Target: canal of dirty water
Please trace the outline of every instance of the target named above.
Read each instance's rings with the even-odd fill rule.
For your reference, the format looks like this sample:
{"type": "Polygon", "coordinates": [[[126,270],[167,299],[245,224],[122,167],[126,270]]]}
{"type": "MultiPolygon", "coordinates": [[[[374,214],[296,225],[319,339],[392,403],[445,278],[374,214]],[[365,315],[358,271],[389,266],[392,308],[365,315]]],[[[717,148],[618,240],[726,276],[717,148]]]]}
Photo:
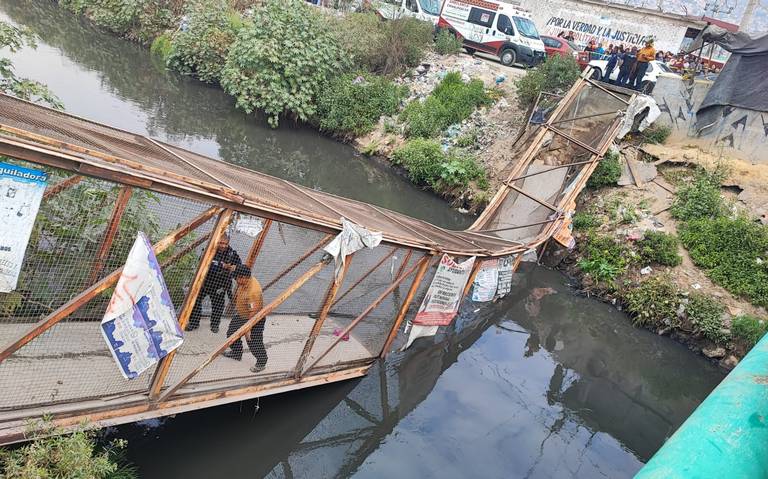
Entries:
{"type": "MultiPolygon", "coordinates": [[[[109,429],[106,436],[129,439],[129,459],[138,466],[141,477],[263,477],[284,478],[367,477],[591,477],[631,477],[723,377],[723,372],[669,339],[633,327],[614,307],[577,295],[562,274],[524,264],[511,295],[495,304],[465,304],[454,326],[434,339],[419,340],[410,350],[392,356],[361,379],[109,429]]],[[[235,111],[232,100],[219,90],[169,72],[153,62],[145,49],[96,31],[47,0],[0,0],[0,18],[32,29],[40,38],[38,50],[25,49],[12,57],[19,74],[45,83],[61,98],[70,112],[329,192],[370,202],[456,229],[465,228],[472,219],[450,209],[446,204],[345,146],[305,128],[287,127],[271,131],[264,122],[235,111]]]]}

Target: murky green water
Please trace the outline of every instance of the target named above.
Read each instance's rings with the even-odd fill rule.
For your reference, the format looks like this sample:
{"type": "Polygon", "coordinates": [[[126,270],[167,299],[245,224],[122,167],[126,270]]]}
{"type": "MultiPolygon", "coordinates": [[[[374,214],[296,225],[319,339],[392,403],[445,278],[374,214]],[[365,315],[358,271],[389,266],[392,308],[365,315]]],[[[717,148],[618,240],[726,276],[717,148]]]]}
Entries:
{"type": "MultiPolygon", "coordinates": [[[[499,304],[467,305],[451,331],[432,340],[420,340],[408,352],[396,354],[363,379],[111,429],[109,435],[128,438],[130,459],[138,465],[142,477],[210,478],[215,477],[436,477],[445,478],[486,477],[631,477],[722,378],[724,373],[672,341],[632,327],[623,315],[610,306],[575,295],[562,275],[529,265],[517,276],[515,292],[499,304]]],[[[129,130],[144,133],[201,152],[323,190],[375,203],[450,227],[462,229],[470,220],[388,171],[355,154],[353,150],[302,128],[267,129],[263,122],[233,110],[231,100],[218,90],[167,72],[151,62],[146,51],[88,28],[47,1],[0,0],[0,15],[32,29],[42,38],[38,51],[25,50],[14,57],[19,73],[47,83],[74,113],[129,130]]]]}

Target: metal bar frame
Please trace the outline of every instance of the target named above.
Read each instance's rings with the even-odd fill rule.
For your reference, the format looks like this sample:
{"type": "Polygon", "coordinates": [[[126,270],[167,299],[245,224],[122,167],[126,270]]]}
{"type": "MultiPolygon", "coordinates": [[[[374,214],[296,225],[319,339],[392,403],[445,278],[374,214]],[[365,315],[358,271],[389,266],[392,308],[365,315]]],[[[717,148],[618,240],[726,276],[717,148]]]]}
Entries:
{"type": "Polygon", "coordinates": [[[306,340],[293,372],[295,379],[301,378],[301,371],[310,353],[330,311],[334,304],[334,300],[347,274],[354,255],[349,255],[345,258],[343,267],[339,277],[333,275],[321,309],[306,340]]]}
{"type": "MultiPolygon", "coordinates": [[[[199,262],[198,267],[177,319],[181,329],[184,330],[189,320],[217,249],[217,244],[226,232],[234,213],[230,208],[220,213],[216,224],[212,232],[206,249],[199,262]]],[[[175,357],[176,349],[160,360],[150,384],[149,393],[149,398],[153,401],[157,399],[175,357]]]]}
{"type": "Polygon", "coordinates": [[[587,81],[588,83],[597,88],[608,94],[626,105],[629,105],[629,101],[622,98],[602,85],[600,85],[598,81],[588,78],[587,81]]]}
{"type": "Polygon", "coordinates": [[[525,196],[541,205],[546,207],[553,211],[558,211],[558,209],[554,206],[545,201],[538,198],[526,192],[520,188],[512,184],[508,185],[508,187],[525,196]]]}
{"type": "Polygon", "coordinates": [[[408,251],[402,263],[394,277],[393,281],[401,276],[404,270],[411,258],[413,254],[413,250],[412,249],[408,249],[408,251]]]}
{"type": "Polygon", "coordinates": [[[566,168],[574,166],[578,166],[592,163],[595,160],[587,160],[589,161],[584,161],[565,164],[561,165],[557,165],[551,168],[537,172],[532,173],[524,175],[508,180],[505,184],[513,183],[523,179],[548,173],[559,169],[566,168]]]}
{"type": "Polygon", "coordinates": [[[310,371],[336,346],[364,319],[394,291],[397,287],[401,283],[416,270],[419,265],[418,262],[393,283],[383,292],[359,315],[344,329],[325,351],[314,360],[300,375],[303,375],[310,371]]]}
{"type": "Polygon", "coordinates": [[[394,248],[391,252],[386,255],[370,269],[351,286],[342,294],[337,297],[333,302],[331,306],[332,307],[336,305],[363,281],[381,266],[388,259],[392,257],[401,248],[394,248]]]}
{"type": "Polygon", "coordinates": [[[63,191],[72,187],[81,182],[86,177],[79,175],[73,175],[69,177],[46,189],[43,196],[43,200],[47,200],[57,195],[63,191]]]}
{"type": "MultiPolygon", "coordinates": [[[[0,352],[0,364],[16,351],[76,311],[92,299],[111,287],[116,283],[123,269],[119,268],[85,290],[48,315],[17,340],[0,352]]],[[[175,230],[153,245],[154,254],[159,254],[180,240],[206,222],[222,210],[218,207],[212,207],[187,224],[175,230]]]]}
{"type": "Polygon", "coordinates": [[[390,348],[396,337],[400,327],[410,309],[411,304],[418,290],[429,267],[433,257],[432,255],[425,255],[425,257],[419,260],[418,267],[419,268],[408,292],[400,307],[392,328],[389,333],[380,353],[379,357],[383,359],[387,356],[390,348]]]}
{"type": "Polygon", "coordinates": [[[266,219],[262,230],[254,241],[252,247],[249,251],[248,255],[246,259],[245,264],[249,269],[253,267],[258,256],[261,250],[274,220],[266,219]]]}
{"type": "Polygon", "coordinates": [[[326,235],[321,240],[308,250],[295,261],[281,272],[273,279],[263,287],[263,291],[265,291],[271,287],[296,268],[300,264],[317,251],[333,239],[334,235],[326,235]]]}
{"type": "Polygon", "coordinates": [[[102,239],[89,276],[86,285],[93,284],[98,278],[101,273],[110,250],[116,236],[119,230],[120,223],[123,215],[133,194],[133,188],[129,186],[121,186],[118,193],[112,214],[106,230],[102,239]]]}
{"type": "Polygon", "coordinates": [[[590,153],[597,154],[598,150],[587,144],[562,131],[562,130],[549,124],[542,125],[543,127],[548,130],[554,133],[572,143],[590,152],[590,153]]]}

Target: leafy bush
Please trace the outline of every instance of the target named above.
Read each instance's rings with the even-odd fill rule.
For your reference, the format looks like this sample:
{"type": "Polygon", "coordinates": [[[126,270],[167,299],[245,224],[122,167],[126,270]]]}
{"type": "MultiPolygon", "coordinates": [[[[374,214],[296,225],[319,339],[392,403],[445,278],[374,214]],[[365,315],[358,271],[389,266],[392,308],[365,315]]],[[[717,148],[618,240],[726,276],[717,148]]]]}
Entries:
{"type": "Polygon", "coordinates": [[[393,152],[392,160],[395,164],[402,165],[408,171],[410,179],[416,183],[428,185],[438,192],[450,188],[468,186],[470,182],[477,181],[480,188],[487,187],[486,173],[473,156],[452,152],[448,154],[444,153],[440,144],[435,141],[417,138],[409,141],[393,152]]]}
{"type": "Polygon", "coordinates": [[[159,56],[163,61],[167,62],[173,48],[172,40],[170,36],[166,34],[164,34],[155,38],[152,42],[150,48],[150,52],[154,55],[159,56]]]}
{"type": "Polygon", "coordinates": [[[351,74],[345,74],[335,78],[323,89],[318,98],[317,115],[320,128],[326,131],[342,135],[362,135],[371,131],[382,115],[390,115],[395,114],[405,93],[404,88],[397,85],[385,78],[366,74],[361,75],[351,74]]]}
{"type": "Polygon", "coordinates": [[[212,83],[220,81],[222,70],[228,53],[237,32],[233,29],[230,19],[228,4],[226,0],[193,0],[187,5],[186,14],[186,27],[175,34],[167,61],[168,66],[184,74],[194,75],[202,81],[212,83]]]}
{"type": "Polygon", "coordinates": [[[436,52],[442,55],[448,55],[457,54],[462,51],[462,43],[456,36],[456,35],[445,29],[441,29],[438,33],[435,39],[435,48],[436,52]]]}
{"type": "Polygon", "coordinates": [[[337,20],[334,31],[338,41],[349,54],[356,66],[374,73],[389,75],[396,75],[404,72],[407,68],[414,67],[419,64],[433,41],[433,25],[407,16],[393,20],[384,20],[375,12],[348,14],[337,20]]]}
{"type": "Polygon", "coordinates": [[[680,302],[680,292],[668,276],[661,275],[646,279],[636,286],[622,294],[628,312],[632,314],[633,322],[638,325],[649,326],[679,326],[677,312],[680,302]]]}
{"type": "Polygon", "coordinates": [[[581,211],[576,213],[573,217],[572,222],[574,229],[579,230],[587,230],[596,227],[600,225],[600,218],[596,215],[590,212],[585,211],[581,211]]]}
{"type": "Polygon", "coordinates": [[[617,183],[622,173],[620,161],[620,153],[613,151],[609,151],[599,163],[587,182],[588,187],[596,189],[606,186],[616,186],[617,183]]]}
{"type": "Polygon", "coordinates": [[[143,5],[141,0],[91,0],[83,3],[87,3],[85,10],[90,19],[99,26],[121,35],[127,34],[132,29],[136,27],[143,5]]]}
{"type": "Polygon", "coordinates": [[[724,307],[716,301],[709,297],[701,293],[692,293],[689,298],[689,302],[686,308],[688,318],[695,327],[699,331],[708,339],[717,343],[724,343],[728,338],[728,332],[724,330],[722,318],[724,311],[724,307]]]}
{"type": "Polygon", "coordinates": [[[488,183],[485,170],[477,162],[476,158],[470,154],[451,151],[443,163],[440,168],[440,182],[447,187],[467,187],[473,181],[477,181],[479,189],[487,189],[488,183]]]}
{"type": "Polygon", "coordinates": [[[733,319],[731,329],[733,337],[742,341],[750,348],[754,346],[768,331],[768,321],[749,315],[741,315],[733,319]]]}
{"type": "Polygon", "coordinates": [[[619,275],[625,272],[627,268],[634,260],[631,250],[623,243],[610,236],[593,233],[589,234],[584,245],[583,257],[578,264],[579,268],[586,274],[598,281],[603,282],[611,282],[619,275]]]}
{"type": "Polygon", "coordinates": [[[768,227],[757,224],[744,217],[730,218],[720,217],[715,219],[707,218],[697,219],[683,223],[679,228],[680,239],[689,252],[694,263],[705,270],[713,280],[735,294],[746,297],[756,305],[768,306],[768,240],[768,227]]]}
{"type": "Polygon", "coordinates": [[[643,239],[638,241],[639,253],[644,260],[667,266],[676,266],[682,263],[682,258],[678,253],[679,241],[674,235],[655,231],[646,231],[643,239]]]}
{"type": "Polygon", "coordinates": [[[559,56],[550,56],[535,69],[530,71],[515,82],[519,101],[524,108],[528,108],[535,103],[540,93],[545,92],[563,92],[569,89],[580,76],[581,71],[575,59],[570,56],[563,57],[559,56]]]}
{"type": "Polygon", "coordinates": [[[671,213],[676,219],[687,220],[720,216],[724,210],[724,202],[720,192],[720,186],[724,175],[719,171],[708,172],[701,169],[695,176],[692,182],[679,187],[676,195],[676,199],[672,206],[671,213]]]}
{"type": "MultiPolygon", "coordinates": [[[[121,440],[114,441],[103,447],[97,446],[94,432],[81,430],[71,434],[47,437],[39,436],[33,441],[15,449],[0,449],[0,477],[11,479],[52,478],[126,479],[139,477],[135,467],[126,464],[123,458],[126,442],[121,440]]],[[[61,431],[48,428],[46,432],[50,434],[61,434],[61,431]]]]}
{"type": "Polygon", "coordinates": [[[489,103],[489,99],[485,91],[482,81],[478,80],[472,80],[467,83],[463,82],[458,72],[451,72],[446,75],[424,102],[414,101],[407,105],[400,116],[401,121],[406,122],[406,136],[411,137],[430,138],[438,135],[450,125],[459,123],[470,116],[476,108],[489,103]]]}
{"type": "Polygon", "coordinates": [[[221,84],[228,93],[235,96],[237,106],[248,112],[260,110],[266,114],[270,125],[277,127],[281,114],[307,121],[315,115],[317,98],[329,80],[345,70],[349,63],[345,52],[329,29],[326,19],[317,11],[301,0],[267,0],[263,7],[256,9],[251,22],[242,28],[230,50],[222,73],[221,84]]]}
{"type": "Polygon", "coordinates": [[[668,138],[671,134],[672,130],[669,126],[653,124],[643,131],[641,136],[644,143],[655,144],[661,144],[665,143],[668,138]]]}

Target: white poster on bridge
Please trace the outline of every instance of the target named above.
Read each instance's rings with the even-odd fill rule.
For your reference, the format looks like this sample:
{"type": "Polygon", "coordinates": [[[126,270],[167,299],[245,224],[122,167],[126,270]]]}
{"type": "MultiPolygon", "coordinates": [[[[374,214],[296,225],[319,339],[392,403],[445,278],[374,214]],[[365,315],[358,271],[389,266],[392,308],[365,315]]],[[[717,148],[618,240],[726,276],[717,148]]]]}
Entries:
{"type": "Polygon", "coordinates": [[[434,278],[420,307],[413,321],[408,340],[405,348],[409,347],[416,338],[435,335],[439,327],[449,325],[458,313],[463,294],[476,259],[473,257],[461,263],[457,263],[449,255],[443,255],[434,278]]]}
{"type": "Polygon", "coordinates": [[[7,293],[15,290],[27,247],[44,193],[47,180],[47,172],[29,169],[5,163],[0,163],[0,293],[7,293]]]}
{"type": "Polygon", "coordinates": [[[183,343],[183,334],[177,320],[174,308],[159,265],[148,238],[139,232],[127,259],[101,324],[103,335],[122,374],[127,379],[134,379],[183,343]]]}

